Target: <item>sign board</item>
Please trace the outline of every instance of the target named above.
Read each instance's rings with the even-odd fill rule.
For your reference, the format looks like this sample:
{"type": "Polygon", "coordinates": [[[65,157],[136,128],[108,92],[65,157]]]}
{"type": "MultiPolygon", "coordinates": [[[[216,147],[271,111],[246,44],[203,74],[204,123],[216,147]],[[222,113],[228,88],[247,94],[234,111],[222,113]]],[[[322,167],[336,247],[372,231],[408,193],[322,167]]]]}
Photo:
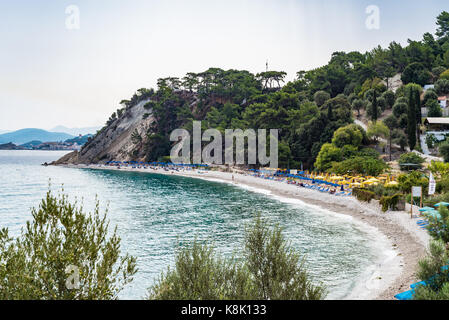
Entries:
{"type": "Polygon", "coordinates": [[[422,193],[422,187],[412,187],[412,196],[415,197],[421,197],[422,193]]]}
{"type": "Polygon", "coordinates": [[[295,170],[290,170],[290,174],[297,175],[297,172],[299,171],[295,170]]]}
{"type": "Polygon", "coordinates": [[[429,184],[429,195],[431,195],[435,194],[436,186],[436,182],[434,178],[432,173],[430,173],[429,184]]]}

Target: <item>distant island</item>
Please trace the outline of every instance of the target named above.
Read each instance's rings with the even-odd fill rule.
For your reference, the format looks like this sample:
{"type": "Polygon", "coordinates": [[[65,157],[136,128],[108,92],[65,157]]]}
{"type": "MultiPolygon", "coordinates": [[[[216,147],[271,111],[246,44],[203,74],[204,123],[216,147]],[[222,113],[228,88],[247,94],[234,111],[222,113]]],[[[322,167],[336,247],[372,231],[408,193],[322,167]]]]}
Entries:
{"type": "Polygon", "coordinates": [[[59,132],[47,131],[42,129],[28,128],[2,134],[0,134],[0,150],[80,150],[82,146],[88,142],[95,132],[95,128],[76,128],[72,129],[60,126],[58,127],[65,132],[59,132]],[[76,135],[69,134],[65,131],[75,132],[79,129],[80,133],[76,135]],[[85,133],[90,131],[90,133],[85,133]]]}
{"type": "MultiPolygon", "coordinates": [[[[36,140],[32,140],[22,144],[15,142],[10,141],[10,142],[0,144],[0,150],[57,150],[80,150],[82,146],[88,142],[93,136],[92,134],[88,134],[84,135],[80,135],[77,137],[71,137],[71,138],[59,141],[57,140],[52,141],[52,140],[45,141],[36,140]]],[[[56,139],[60,137],[60,134],[55,134],[56,139]]],[[[4,135],[0,135],[0,139],[1,137],[4,135]]],[[[37,137],[35,135],[31,137],[37,137]]]]}

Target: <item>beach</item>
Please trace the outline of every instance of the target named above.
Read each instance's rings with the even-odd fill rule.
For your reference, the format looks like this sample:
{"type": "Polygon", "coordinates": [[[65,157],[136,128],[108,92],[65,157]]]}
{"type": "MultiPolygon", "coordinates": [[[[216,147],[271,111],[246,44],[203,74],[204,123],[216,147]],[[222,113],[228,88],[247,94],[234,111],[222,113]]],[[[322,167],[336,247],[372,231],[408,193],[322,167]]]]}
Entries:
{"type": "Polygon", "coordinates": [[[379,248],[378,259],[372,269],[367,271],[347,299],[365,299],[392,300],[396,294],[410,289],[409,285],[417,281],[415,273],[419,259],[425,255],[428,242],[430,238],[426,230],[421,229],[416,225],[417,217],[411,218],[409,212],[401,211],[383,213],[375,200],[370,203],[361,203],[353,197],[341,197],[304,188],[284,182],[263,179],[246,174],[216,171],[182,170],[178,171],[172,170],[166,171],[162,169],[157,170],[151,169],[123,167],[119,168],[101,165],[65,165],[70,168],[89,169],[114,170],[175,175],[202,179],[231,184],[257,192],[263,193],[284,202],[294,201],[301,202],[308,206],[317,206],[323,209],[329,214],[343,215],[355,223],[362,225],[369,232],[376,236],[376,244],[379,248]]]}

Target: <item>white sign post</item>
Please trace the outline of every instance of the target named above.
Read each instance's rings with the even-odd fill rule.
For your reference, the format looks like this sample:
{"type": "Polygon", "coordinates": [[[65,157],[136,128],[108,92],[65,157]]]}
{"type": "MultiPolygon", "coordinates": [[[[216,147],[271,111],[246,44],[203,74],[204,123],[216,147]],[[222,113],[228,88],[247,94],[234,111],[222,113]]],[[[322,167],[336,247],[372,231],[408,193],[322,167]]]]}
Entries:
{"type": "Polygon", "coordinates": [[[411,198],[411,218],[413,218],[413,198],[415,197],[419,197],[421,198],[420,203],[420,207],[422,207],[422,187],[420,186],[416,187],[412,187],[411,198]]]}

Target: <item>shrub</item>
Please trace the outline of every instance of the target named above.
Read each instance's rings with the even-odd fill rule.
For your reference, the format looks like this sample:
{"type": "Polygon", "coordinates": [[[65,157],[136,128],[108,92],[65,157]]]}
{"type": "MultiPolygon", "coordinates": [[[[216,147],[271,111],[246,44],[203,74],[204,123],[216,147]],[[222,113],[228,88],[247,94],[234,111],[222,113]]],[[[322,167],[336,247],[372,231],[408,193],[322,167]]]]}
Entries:
{"type": "Polygon", "coordinates": [[[421,186],[423,190],[423,194],[427,194],[429,182],[428,178],[424,176],[421,172],[417,171],[412,171],[411,173],[407,174],[400,175],[398,178],[398,183],[399,181],[401,191],[407,193],[411,192],[411,188],[414,186],[421,186]]]}
{"type": "Polygon", "coordinates": [[[345,174],[349,173],[352,174],[356,174],[369,175],[376,176],[384,172],[387,166],[383,160],[376,159],[367,157],[362,157],[358,156],[353,158],[345,160],[341,162],[334,162],[330,170],[328,171],[334,172],[338,174],[345,174]]]}
{"type": "Polygon", "coordinates": [[[425,286],[419,286],[415,289],[414,300],[449,300],[449,269],[445,268],[449,259],[449,255],[445,242],[441,240],[434,240],[430,242],[429,248],[429,252],[427,257],[419,261],[418,273],[417,274],[418,278],[429,283],[425,286]]]}
{"type": "Polygon", "coordinates": [[[436,192],[440,194],[443,193],[449,192],[449,177],[445,177],[443,178],[437,182],[436,187],[436,192]]]}
{"type": "Polygon", "coordinates": [[[376,198],[376,196],[374,192],[364,189],[360,188],[357,188],[353,189],[353,194],[359,201],[368,202],[368,204],[372,200],[376,198]]]}
{"type": "Polygon", "coordinates": [[[380,203],[382,206],[382,211],[385,212],[389,210],[395,211],[399,202],[402,198],[402,194],[398,193],[395,194],[391,196],[382,196],[380,199],[380,203]]]}
{"type": "Polygon", "coordinates": [[[0,230],[0,299],[41,300],[93,300],[116,299],[119,293],[125,285],[131,282],[136,271],[136,259],[130,256],[120,256],[120,240],[115,229],[111,234],[105,215],[100,215],[98,201],[93,214],[87,214],[76,204],[69,203],[66,195],[55,196],[49,191],[41,203],[38,209],[32,209],[32,222],[27,222],[26,227],[18,238],[12,240],[8,235],[8,229],[0,230]],[[71,280],[69,272],[76,272],[77,268],[79,272],[79,283],[75,283],[76,275],[71,280]]]}
{"type": "Polygon", "coordinates": [[[404,164],[409,163],[419,165],[419,169],[420,168],[422,167],[422,163],[425,161],[419,154],[412,152],[408,153],[406,153],[401,155],[398,161],[400,165],[401,164],[404,164]]]}
{"type": "Polygon", "coordinates": [[[304,266],[304,261],[286,242],[279,227],[269,230],[267,223],[258,216],[253,225],[247,228],[243,256],[239,263],[234,259],[229,260],[218,257],[212,248],[206,245],[202,245],[195,241],[194,245],[179,250],[177,254],[174,269],[168,269],[154,286],[149,289],[149,299],[168,300],[228,300],[232,299],[271,300],[316,300],[324,298],[325,290],[320,286],[312,285],[304,266]]]}

